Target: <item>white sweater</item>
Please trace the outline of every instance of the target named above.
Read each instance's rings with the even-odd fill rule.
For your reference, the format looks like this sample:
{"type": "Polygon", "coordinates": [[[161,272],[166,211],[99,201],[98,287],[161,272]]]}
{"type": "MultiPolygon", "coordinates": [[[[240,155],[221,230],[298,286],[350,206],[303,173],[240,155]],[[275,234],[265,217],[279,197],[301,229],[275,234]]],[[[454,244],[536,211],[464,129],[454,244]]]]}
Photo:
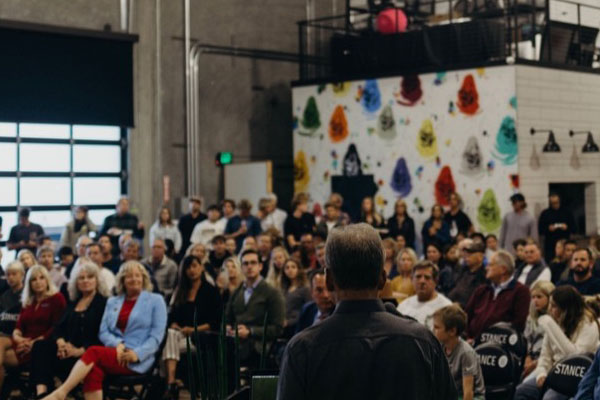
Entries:
{"type": "Polygon", "coordinates": [[[547,376],[553,364],[568,355],[587,353],[595,353],[599,344],[600,336],[598,326],[596,322],[585,317],[582,319],[573,335],[572,340],[568,338],[559,325],[548,315],[544,315],[538,318],[538,322],[545,330],[545,335],[543,341],[542,348],[537,367],[534,373],[536,377],[547,376]]]}

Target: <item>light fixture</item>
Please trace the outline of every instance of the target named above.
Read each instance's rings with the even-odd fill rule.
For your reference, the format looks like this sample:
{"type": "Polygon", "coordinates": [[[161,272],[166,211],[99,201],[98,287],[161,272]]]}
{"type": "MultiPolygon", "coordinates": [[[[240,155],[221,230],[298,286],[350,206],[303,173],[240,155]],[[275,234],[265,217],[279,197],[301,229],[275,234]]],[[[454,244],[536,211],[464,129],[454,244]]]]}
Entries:
{"type": "Polygon", "coordinates": [[[583,153],[595,153],[600,152],[600,150],[598,146],[595,142],[591,131],[575,131],[571,130],[570,129],[569,134],[572,138],[574,135],[581,134],[587,134],[587,138],[586,142],[583,147],[582,150],[583,153]]]}
{"type": "Polygon", "coordinates": [[[549,134],[548,139],[545,145],[543,146],[542,151],[545,152],[561,152],[561,149],[555,139],[554,134],[552,130],[544,129],[539,129],[531,128],[530,131],[531,135],[534,135],[536,133],[541,133],[548,132],[549,134]]]}

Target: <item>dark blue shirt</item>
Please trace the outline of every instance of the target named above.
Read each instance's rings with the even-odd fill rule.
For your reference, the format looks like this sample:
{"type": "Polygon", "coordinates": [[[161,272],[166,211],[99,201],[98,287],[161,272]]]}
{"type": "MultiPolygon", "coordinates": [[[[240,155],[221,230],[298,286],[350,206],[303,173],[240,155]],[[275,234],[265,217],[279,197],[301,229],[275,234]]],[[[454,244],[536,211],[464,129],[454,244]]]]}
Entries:
{"type": "Polygon", "coordinates": [[[229,219],[225,228],[225,234],[232,234],[238,231],[241,228],[243,220],[246,223],[247,232],[235,238],[236,240],[236,252],[240,253],[244,239],[248,236],[256,236],[262,232],[261,224],[259,219],[251,215],[243,219],[240,215],[236,215],[229,219]]]}

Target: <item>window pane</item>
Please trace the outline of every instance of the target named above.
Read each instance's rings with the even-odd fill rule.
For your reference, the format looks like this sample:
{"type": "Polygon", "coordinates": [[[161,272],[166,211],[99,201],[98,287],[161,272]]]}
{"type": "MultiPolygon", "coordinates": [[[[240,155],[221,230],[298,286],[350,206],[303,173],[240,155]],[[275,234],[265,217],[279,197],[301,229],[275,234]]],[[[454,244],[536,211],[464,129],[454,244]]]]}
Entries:
{"type": "Polygon", "coordinates": [[[2,238],[0,238],[0,241],[6,241],[8,240],[11,228],[17,224],[17,211],[13,212],[6,212],[0,213],[0,218],[1,216],[3,220],[1,234],[2,232],[2,238]]]}
{"type": "Polygon", "coordinates": [[[70,139],[70,125],[46,124],[36,124],[24,123],[19,125],[19,133],[21,137],[34,138],[45,138],[70,139]]]}
{"type": "Polygon", "coordinates": [[[88,214],[89,214],[90,219],[96,224],[99,230],[101,229],[104,222],[104,220],[107,216],[115,213],[115,209],[109,209],[107,210],[90,210],[88,214]]]}
{"type": "Polygon", "coordinates": [[[70,178],[21,178],[20,185],[20,203],[23,205],[70,205],[70,178]]]}
{"type": "Polygon", "coordinates": [[[5,177],[7,178],[0,178],[0,206],[17,206],[17,178],[5,177]]]}
{"type": "Polygon", "coordinates": [[[120,196],[121,190],[121,180],[118,178],[74,178],[74,204],[79,205],[93,205],[116,204],[120,196]]]}
{"type": "Polygon", "coordinates": [[[74,125],[73,128],[73,139],[97,140],[116,141],[120,140],[120,128],[112,126],[74,125]]]}
{"type": "Polygon", "coordinates": [[[42,225],[46,234],[48,235],[55,236],[57,232],[61,232],[63,227],[70,221],[72,217],[72,213],[67,210],[63,211],[32,211],[30,217],[31,222],[33,222],[42,225]]]}
{"type": "Polygon", "coordinates": [[[121,168],[121,150],[120,146],[92,145],[75,145],[73,153],[73,168],[75,172],[120,172],[121,168]]]}
{"type": "Polygon", "coordinates": [[[0,137],[15,137],[16,135],[16,124],[14,123],[0,123],[0,137]]]}
{"type": "Polygon", "coordinates": [[[16,143],[0,143],[0,171],[9,171],[11,172],[16,171],[17,161],[17,147],[16,143]]]}
{"type": "Polygon", "coordinates": [[[2,267],[5,272],[8,264],[14,260],[16,256],[15,251],[8,250],[8,248],[6,247],[0,247],[0,251],[2,254],[2,267]]]}
{"type": "Polygon", "coordinates": [[[40,144],[22,143],[20,146],[20,171],[27,171],[54,172],[70,172],[70,152],[69,145],[55,144],[40,144]]]}

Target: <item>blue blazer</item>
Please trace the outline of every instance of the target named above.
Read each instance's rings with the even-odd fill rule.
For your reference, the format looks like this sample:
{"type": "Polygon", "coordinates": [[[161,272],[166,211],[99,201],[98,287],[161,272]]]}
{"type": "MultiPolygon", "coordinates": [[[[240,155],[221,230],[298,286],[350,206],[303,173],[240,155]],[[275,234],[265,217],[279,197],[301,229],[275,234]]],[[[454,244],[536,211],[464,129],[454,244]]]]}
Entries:
{"type": "Polygon", "coordinates": [[[154,362],[154,357],[163,339],[167,324],[167,311],[163,296],[142,290],[132,310],[124,333],[116,327],[118,317],[125,299],[125,294],[109,298],[106,304],[99,332],[99,339],[106,347],[115,347],[122,342],[128,348],[133,350],[139,358],[138,362],[129,364],[128,368],[135,372],[144,373],[150,369],[154,362]]]}
{"type": "Polygon", "coordinates": [[[572,399],[577,400],[583,400],[600,399],[600,350],[598,350],[594,358],[593,362],[580,382],[578,386],[578,390],[576,396],[572,399]]]}
{"type": "Polygon", "coordinates": [[[317,304],[313,301],[305,303],[300,313],[299,319],[296,325],[296,334],[307,328],[313,325],[316,316],[318,312],[317,304]]]}

